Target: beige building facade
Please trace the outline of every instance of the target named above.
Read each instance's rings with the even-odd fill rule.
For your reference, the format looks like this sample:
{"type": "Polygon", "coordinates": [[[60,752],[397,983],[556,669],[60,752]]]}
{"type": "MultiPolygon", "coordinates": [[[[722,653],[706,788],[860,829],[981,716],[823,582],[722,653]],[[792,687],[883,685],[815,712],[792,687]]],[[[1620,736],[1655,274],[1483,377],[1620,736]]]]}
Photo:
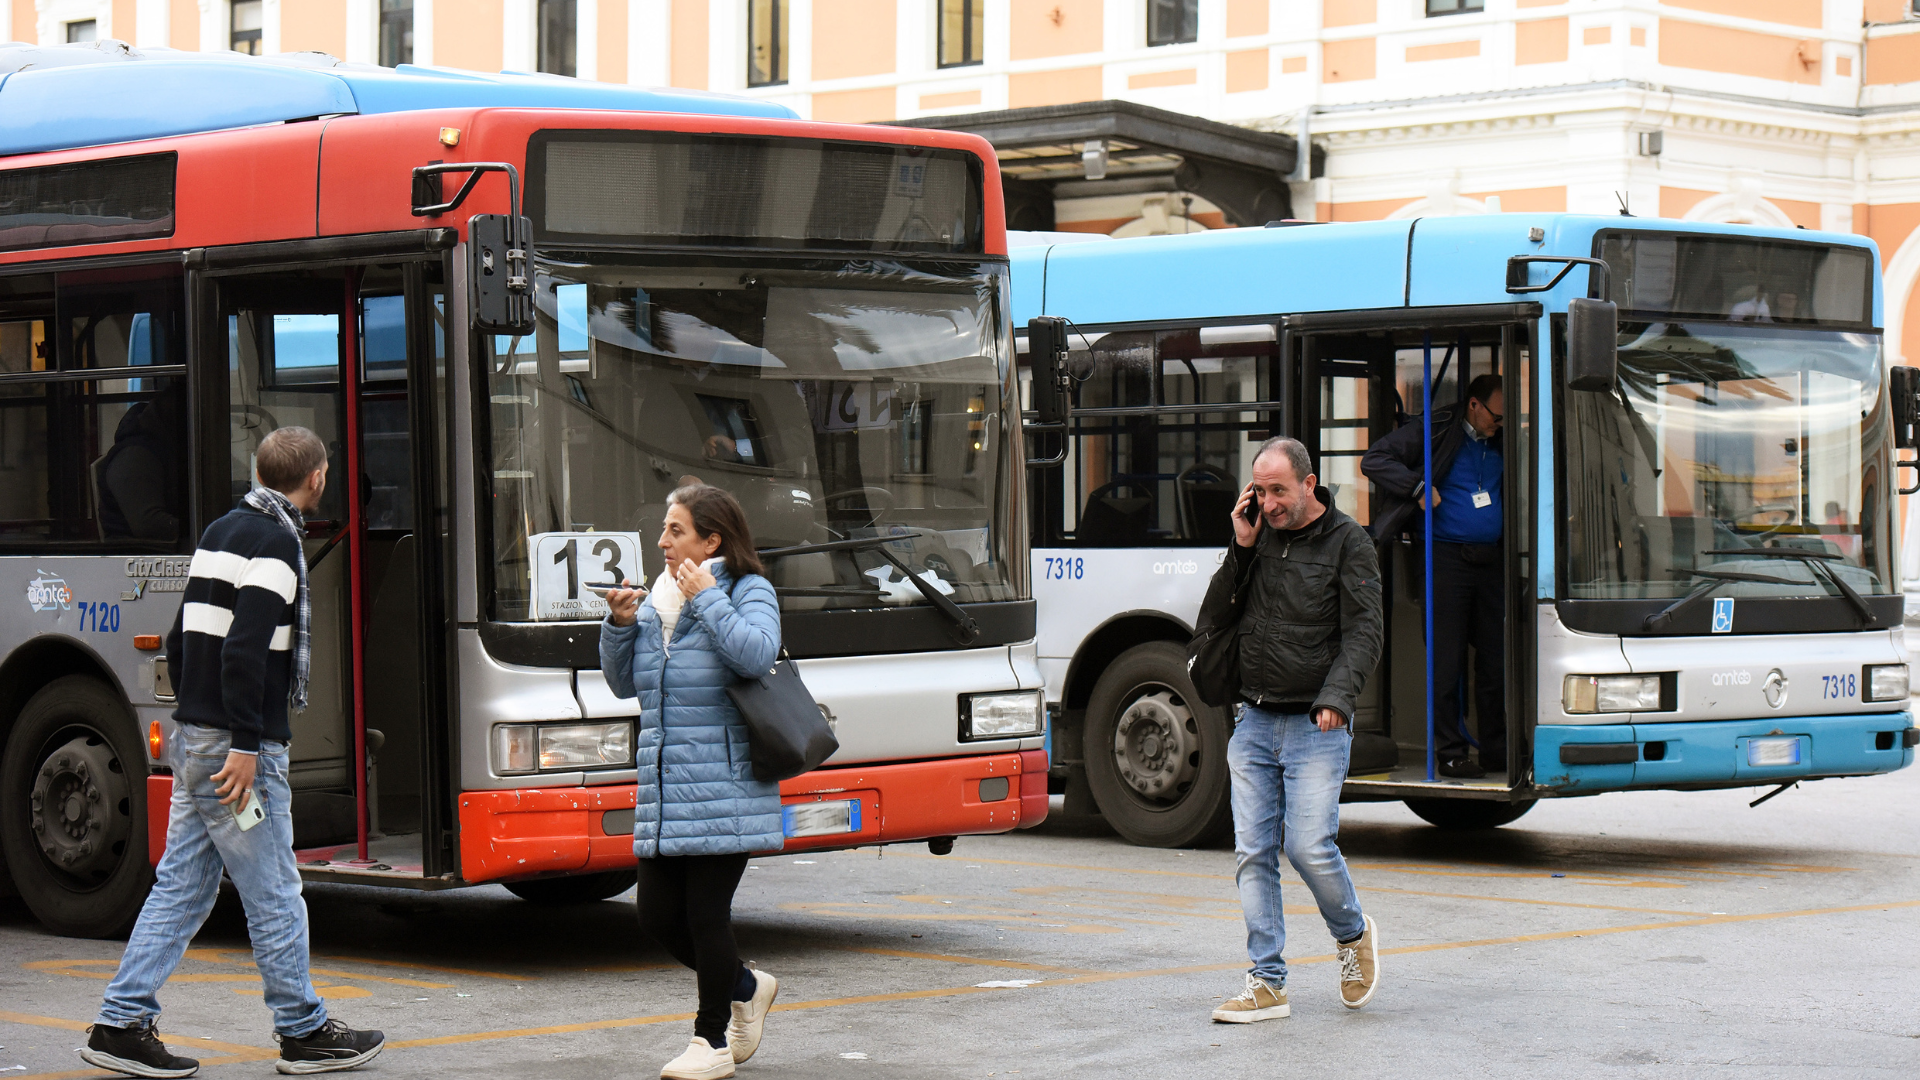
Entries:
{"type": "MultiPolygon", "coordinates": [[[[1325,174],[1292,187],[1297,216],[1337,221],[1517,210],[1616,213],[1838,229],[1873,236],[1886,259],[1890,350],[1920,362],[1920,24],[1910,0],[3,0],[12,39],[43,44],[116,37],[137,47],[260,52],[323,51],[350,62],[543,71],[599,80],[695,88],[774,99],[815,120],[870,122],[1118,99],[1309,139],[1326,150],[1325,174]]],[[[1186,192],[1101,190],[1091,185],[1055,205],[1057,229],[1127,234],[1224,226],[1219,208],[1186,192]]]]}

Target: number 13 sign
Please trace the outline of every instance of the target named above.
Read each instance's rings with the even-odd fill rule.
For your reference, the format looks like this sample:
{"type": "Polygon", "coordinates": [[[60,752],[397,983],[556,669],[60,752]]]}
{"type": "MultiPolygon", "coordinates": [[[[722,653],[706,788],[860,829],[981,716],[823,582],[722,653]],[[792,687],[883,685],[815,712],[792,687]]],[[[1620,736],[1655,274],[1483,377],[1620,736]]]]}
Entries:
{"type": "Polygon", "coordinates": [[[638,582],[642,574],[638,532],[555,532],[532,535],[529,539],[532,552],[532,604],[535,620],[583,620],[604,618],[609,609],[603,599],[585,587],[631,579],[638,582]]]}

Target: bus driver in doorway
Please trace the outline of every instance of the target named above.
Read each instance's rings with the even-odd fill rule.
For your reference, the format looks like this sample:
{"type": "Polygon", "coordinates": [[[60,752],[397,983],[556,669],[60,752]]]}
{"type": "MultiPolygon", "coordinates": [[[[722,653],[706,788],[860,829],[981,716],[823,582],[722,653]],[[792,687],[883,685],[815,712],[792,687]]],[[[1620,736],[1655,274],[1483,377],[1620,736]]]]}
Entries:
{"type": "Polygon", "coordinates": [[[1463,418],[1451,409],[1437,411],[1433,419],[1432,473],[1435,491],[1424,490],[1420,421],[1412,421],[1379,440],[1363,457],[1362,470],[1386,498],[1376,525],[1376,537],[1384,542],[1406,529],[1421,535],[1420,511],[1433,513],[1434,756],[1439,775],[1474,780],[1507,769],[1504,669],[1505,569],[1502,544],[1502,430],[1505,406],[1500,375],[1482,374],[1471,381],[1463,418]],[[1471,761],[1459,689],[1471,643],[1475,657],[1473,681],[1478,733],[1479,763],[1471,761]]]}

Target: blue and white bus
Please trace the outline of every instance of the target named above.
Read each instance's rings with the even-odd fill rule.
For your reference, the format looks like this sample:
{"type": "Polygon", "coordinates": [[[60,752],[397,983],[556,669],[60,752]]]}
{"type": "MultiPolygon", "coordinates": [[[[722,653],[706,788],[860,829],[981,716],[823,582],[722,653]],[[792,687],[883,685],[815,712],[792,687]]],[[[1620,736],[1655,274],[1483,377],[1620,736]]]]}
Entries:
{"type": "Polygon", "coordinates": [[[1490,827],[1516,819],[1539,799],[1635,788],[1704,789],[1892,772],[1914,759],[1900,586],[1896,444],[1911,444],[1912,382],[1884,370],[1878,250],[1862,236],[1614,217],[1515,214],[1238,230],[1013,250],[1015,326],[1039,315],[1068,319],[1069,365],[1077,381],[1066,431],[1036,431],[1029,479],[1039,656],[1054,717],[1054,768],[1071,810],[1097,807],[1121,834],[1140,844],[1203,843],[1228,829],[1227,714],[1195,699],[1182,655],[1206,584],[1230,540],[1228,515],[1261,440],[1278,433],[1303,439],[1340,508],[1367,525],[1376,507],[1359,459],[1372,442],[1434,406],[1460,405],[1474,375],[1499,372],[1506,382],[1505,563],[1509,582],[1504,664],[1509,760],[1481,780],[1434,777],[1420,571],[1428,556],[1423,537],[1381,537],[1388,644],[1358,712],[1348,799],[1401,800],[1443,827],[1490,827]]]}

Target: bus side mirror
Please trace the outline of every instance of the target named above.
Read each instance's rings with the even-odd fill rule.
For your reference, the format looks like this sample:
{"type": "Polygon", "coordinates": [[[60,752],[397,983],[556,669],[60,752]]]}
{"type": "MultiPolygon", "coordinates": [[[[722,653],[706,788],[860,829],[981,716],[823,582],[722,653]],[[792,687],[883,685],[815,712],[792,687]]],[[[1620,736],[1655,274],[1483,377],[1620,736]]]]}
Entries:
{"type": "Polygon", "coordinates": [[[1584,391],[1611,391],[1617,378],[1617,309],[1614,302],[1582,297],[1569,299],[1566,340],[1566,381],[1570,389],[1584,391]]]}
{"type": "Polygon", "coordinates": [[[1031,319],[1028,324],[1028,345],[1032,376],[1032,400],[1038,423],[1052,425],[1064,423],[1067,419],[1070,406],[1070,378],[1067,368],[1068,343],[1067,324],[1065,318],[1044,316],[1031,319]]]}
{"type": "Polygon", "coordinates": [[[519,336],[531,334],[535,328],[533,293],[528,269],[531,228],[528,218],[505,215],[484,214],[473,216],[469,222],[469,288],[473,327],[484,332],[519,336]]]}
{"type": "Polygon", "coordinates": [[[1910,449],[1920,445],[1920,368],[1898,365],[1889,369],[1889,391],[1893,425],[1894,447],[1902,449],[1910,449]]]}

